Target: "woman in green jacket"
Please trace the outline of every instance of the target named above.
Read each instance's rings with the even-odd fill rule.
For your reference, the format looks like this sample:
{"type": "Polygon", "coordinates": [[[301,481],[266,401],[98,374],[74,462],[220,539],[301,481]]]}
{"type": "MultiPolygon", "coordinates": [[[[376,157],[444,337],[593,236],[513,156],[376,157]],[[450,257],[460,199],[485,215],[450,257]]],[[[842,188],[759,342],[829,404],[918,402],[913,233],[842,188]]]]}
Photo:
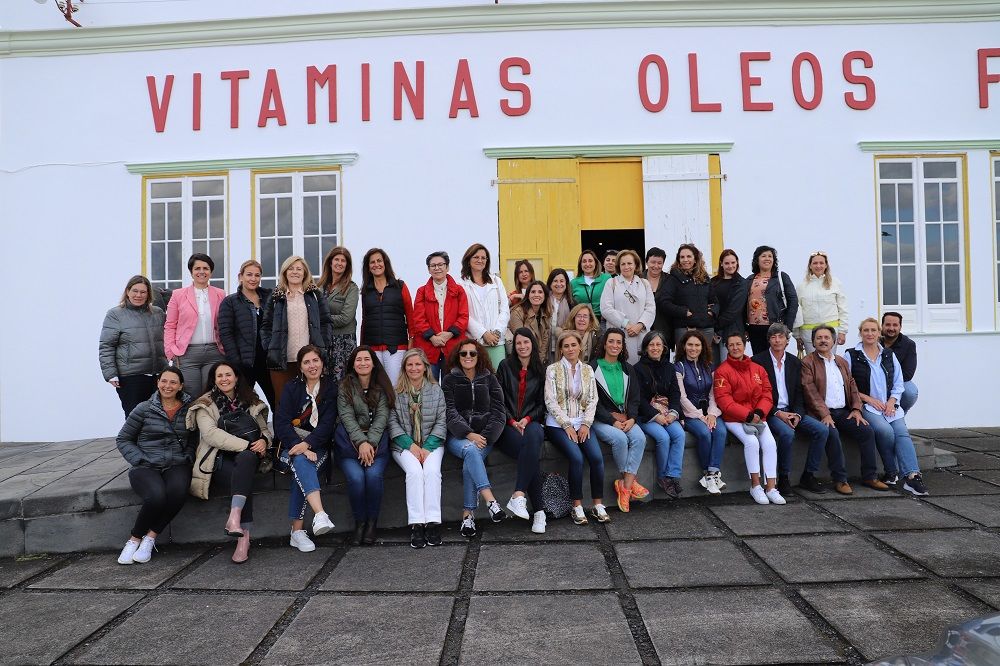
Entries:
{"type": "Polygon", "coordinates": [[[348,358],[357,345],[357,311],[359,299],[359,289],[352,279],[352,260],[350,252],[344,247],[338,246],[331,249],[324,258],[322,272],[318,285],[326,299],[333,326],[331,345],[328,350],[328,360],[331,372],[338,381],[344,377],[348,358]]]}
{"type": "Polygon", "coordinates": [[[599,321],[601,317],[600,303],[605,284],[611,276],[606,273],[602,272],[602,265],[595,252],[589,249],[583,251],[578,260],[577,274],[571,282],[571,290],[573,301],[577,304],[585,303],[590,305],[599,321]]]}

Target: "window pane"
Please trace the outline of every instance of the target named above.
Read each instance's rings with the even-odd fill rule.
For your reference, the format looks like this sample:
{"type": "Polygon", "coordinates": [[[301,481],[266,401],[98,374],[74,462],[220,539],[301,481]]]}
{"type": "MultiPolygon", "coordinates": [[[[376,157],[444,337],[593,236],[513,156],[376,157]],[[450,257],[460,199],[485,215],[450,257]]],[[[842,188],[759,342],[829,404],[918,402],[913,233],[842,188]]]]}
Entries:
{"type": "Polygon", "coordinates": [[[194,181],[192,185],[193,196],[201,196],[224,195],[224,181],[220,179],[218,180],[206,180],[194,181]]]}
{"type": "Polygon", "coordinates": [[[939,185],[931,183],[925,183],[924,190],[925,220],[929,222],[936,222],[941,220],[939,185]]]}
{"type": "Polygon", "coordinates": [[[224,279],[220,278],[218,279],[212,279],[209,284],[218,288],[224,289],[225,287],[224,279]]]}
{"type": "Polygon", "coordinates": [[[879,177],[883,179],[895,178],[898,179],[908,179],[912,178],[912,163],[879,162],[879,177]]]}
{"type": "Polygon", "coordinates": [[[181,280],[185,266],[184,266],[182,254],[182,244],[178,241],[168,243],[167,260],[167,267],[168,279],[173,280],[181,280]]]}
{"type": "Polygon", "coordinates": [[[262,237],[273,237],[275,234],[275,225],[274,221],[275,209],[275,203],[273,199],[262,199],[260,202],[260,220],[261,230],[260,232],[262,237]]]}
{"type": "Polygon", "coordinates": [[[897,267],[886,267],[882,268],[883,276],[883,305],[898,305],[898,292],[897,267]]]}
{"type": "Polygon", "coordinates": [[[332,248],[336,246],[336,238],[327,236],[322,238],[322,242],[321,249],[322,255],[324,258],[332,248]]]}
{"type": "Polygon", "coordinates": [[[882,262],[885,264],[894,264],[898,262],[897,249],[897,225],[887,225],[883,224],[881,229],[882,251],[882,262]]]}
{"type": "Polygon", "coordinates": [[[207,201],[192,201],[192,238],[197,238],[202,239],[207,237],[207,201]]]}
{"type": "Polygon", "coordinates": [[[916,305],[916,266],[905,266],[900,268],[900,286],[901,294],[900,305],[916,305]]]}
{"type": "Polygon", "coordinates": [[[957,178],[957,163],[953,161],[945,162],[924,162],[924,176],[927,178],[957,178]]]}
{"type": "Polygon", "coordinates": [[[209,243],[209,249],[208,253],[215,262],[220,274],[224,272],[225,262],[225,257],[224,240],[214,240],[209,243]]]}
{"type": "Polygon", "coordinates": [[[915,229],[914,225],[905,224],[907,225],[899,225],[899,245],[900,263],[915,263],[915,229]]]}
{"type": "Polygon", "coordinates": [[[961,284],[959,266],[955,264],[944,266],[945,290],[945,302],[951,304],[961,303],[960,290],[961,284]]]}
{"type": "Polygon", "coordinates": [[[317,235],[319,232],[319,222],[318,197],[313,196],[303,197],[303,231],[305,235],[317,235]]]}
{"type": "Polygon", "coordinates": [[[292,191],[292,177],[273,177],[271,178],[260,178],[260,192],[263,194],[288,193],[292,191]]]}
{"type": "Polygon", "coordinates": [[[293,244],[292,239],[279,239],[277,242],[278,251],[277,258],[277,263],[279,267],[284,260],[293,255],[293,244]]]}
{"type": "Polygon", "coordinates": [[[153,243],[151,246],[151,279],[161,281],[166,279],[165,262],[165,245],[162,243],[153,243]]]}
{"type": "Polygon", "coordinates": [[[261,242],[261,253],[262,275],[266,277],[272,277],[276,276],[276,271],[275,246],[274,241],[267,240],[261,242]]]}
{"type": "Polygon", "coordinates": [[[897,185],[898,201],[899,222],[914,222],[913,188],[912,184],[907,183],[897,185]]]}
{"type": "Polygon", "coordinates": [[[315,236],[311,237],[307,237],[303,239],[303,256],[310,267],[315,273],[321,265],[321,261],[319,255],[319,238],[315,236]]]}
{"type": "Polygon", "coordinates": [[[209,210],[210,230],[212,238],[223,238],[225,235],[224,212],[224,200],[213,200],[209,202],[209,210]]]}
{"type": "Polygon", "coordinates": [[[943,225],[944,239],[944,261],[949,262],[959,262],[959,228],[958,224],[947,224],[943,225]]]}
{"type": "Polygon", "coordinates": [[[957,183],[943,183],[941,186],[942,192],[943,214],[943,220],[948,221],[958,221],[958,187],[957,183]]]}
{"type": "Polygon", "coordinates": [[[303,177],[303,190],[307,192],[324,191],[332,191],[336,189],[336,175],[331,174],[325,175],[316,175],[303,177]]]}
{"type": "Polygon", "coordinates": [[[168,233],[167,238],[171,240],[180,240],[182,237],[182,206],[181,202],[171,202],[167,204],[167,211],[168,233]]]}
{"type": "Polygon", "coordinates": [[[891,184],[881,184],[880,188],[881,222],[893,222],[897,221],[895,201],[895,186],[891,184]]]}
{"type": "MultiPolygon", "coordinates": [[[[995,198],[994,200],[995,204],[994,206],[995,214],[997,221],[1000,221],[1000,180],[996,180],[994,184],[994,194],[995,198]]],[[[1000,163],[997,163],[996,168],[1000,171],[1000,163]]]]}
{"type": "Polygon", "coordinates": [[[941,244],[941,233],[940,229],[942,225],[936,224],[928,224],[925,228],[926,258],[928,262],[940,262],[942,259],[941,244]]]}
{"type": "Polygon", "coordinates": [[[941,266],[927,266],[927,302],[930,304],[940,304],[944,301],[942,297],[941,266]]]}
{"type": "Polygon", "coordinates": [[[201,240],[197,241],[192,241],[192,253],[197,253],[208,254],[208,246],[207,241],[201,240]]]}
{"type": "Polygon", "coordinates": [[[179,281],[175,281],[173,282],[169,282],[166,284],[166,288],[172,290],[179,289],[183,286],[181,282],[179,281]]]}
{"type": "Polygon", "coordinates": [[[277,230],[279,236],[292,236],[292,200],[289,198],[282,198],[277,200],[276,205],[277,211],[277,230]]]}
{"type": "Polygon", "coordinates": [[[151,206],[151,240],[156,241],[165,239],[166,226],[165,217],[165,205],[161,203],[153,203],[151,206]]]}
{"type": "Polygon", "coordinates": [[[321,198],[322,229],[322,233],[326,235],[335,235],[337,232],[336,207],[336,197],[332,195],[328,195],[321,198]]]}
{"type": "Polygon", "coordinates": [[[171,198],[178,198],[182,196],[182,185],[180,181],[169,181],[167,182],[157,182],[151,183],[151,187],[150,194],[152,199],[171,198]]]}

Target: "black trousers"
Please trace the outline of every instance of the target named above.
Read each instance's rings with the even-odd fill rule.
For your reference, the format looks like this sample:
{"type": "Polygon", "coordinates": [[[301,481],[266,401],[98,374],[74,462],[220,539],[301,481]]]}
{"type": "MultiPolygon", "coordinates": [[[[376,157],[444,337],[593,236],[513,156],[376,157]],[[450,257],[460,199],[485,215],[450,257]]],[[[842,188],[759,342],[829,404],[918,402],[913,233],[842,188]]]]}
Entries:
{"type": "Polygon", "coordinates": [[[541,424],[533,422],[528,424],[522,436],[513,426],[506,425],[495,445],[496,449],[517,461],[517,473],[515,485],[515,491],[522,491],[528,496],[534,511],[542,510],[542,476],[540,470],[540,451],[544,437],[544,431],[541,424]]]}
{"type": "Polygon", "coordinates": [[[242,511],[241,518],[241,523],[251,523],[253,519],[253,483],[260,458],[253,452],[249,450],[238,452],[223,451],[218,454],[221,461],[219,469],[212,476],[212,484],[223,494],[246,496],[246,501],[242,511]]]}
{"type": "Polygon", "coordinates": [[[269,371],[266,364],[266,353],[259,348],[252,367],[244,367],[243,372],[248,382],[256,383],[264,394],[264,396],[270,407],[270,411],[273,416],[277,407],[275,392],[269,371]]]}
{"type": "Polygon", "coordinates": [[[130,485],[143,501],[131,533],[132,537],[141,538],[151,531],[160,534],[181,509],[188,495],[192,474],[192,468],[189,464],[162,469],[135,467],[129,472],[130,485]]]}
{"type": "Polygon", "coordinates": [[[747,333],[752,351],[753,355],[769,349],[769,345],[767,333],[770,325],[746,325],[747,333]]]}
{"type": "Polygon", "coordinates": [[[150,375],[139,374],[131,376],[119,377],[119,387],[116,389],[126,418],[137,405],[149,399],[156,391],[156,378],[150,375]]]}

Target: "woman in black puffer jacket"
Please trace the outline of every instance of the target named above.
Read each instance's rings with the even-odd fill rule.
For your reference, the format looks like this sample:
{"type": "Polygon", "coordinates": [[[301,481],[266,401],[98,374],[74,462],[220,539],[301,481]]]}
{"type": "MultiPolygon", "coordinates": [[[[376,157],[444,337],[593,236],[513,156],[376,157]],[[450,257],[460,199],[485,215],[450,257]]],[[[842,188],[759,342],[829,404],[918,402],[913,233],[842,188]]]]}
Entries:
{"type": "Polygon", "coordinates": [[[241,375],[250,387],[256,382],[261,388],[273,414],[277,406],[274,391],[266,361],[266,352],[261,338],[264,308],[273,290],[260,286],[262,271],[260,263],[252,259],[242,263],[238,276],[239,284],[237,291],[222,300],[217,317],[219,334],[227,360],[239,367],[241,375]]]}
{"type": "Polygon", "coordinates": [[[665,311],[675,326],[674,339],[679,339],[688,329],[699,329],[710,341],[713,337],[718,313],[718,302],[710,287],[709,278],[701,251],[692,244],[682,244],[679,248],[664,287],[658,296],[657,306],[665,311]]]}
{"type": "Polygon", "coordinates": [[[117,448],[132,468],[129,472],[129,480],[133,490],[142,498],[143,503],[131,532],[131,538],[126,543],[118,559],[119,564],[147,563],[155,546],[155,539],[179,512],[187,496],[191,481],[195,439],[185,426],[186,413],[193,398],[183,392],[183,376],[177,367],[167,367],[160,372],[156,391],[151,398],[133,409],[117,437],[117,448]]]}

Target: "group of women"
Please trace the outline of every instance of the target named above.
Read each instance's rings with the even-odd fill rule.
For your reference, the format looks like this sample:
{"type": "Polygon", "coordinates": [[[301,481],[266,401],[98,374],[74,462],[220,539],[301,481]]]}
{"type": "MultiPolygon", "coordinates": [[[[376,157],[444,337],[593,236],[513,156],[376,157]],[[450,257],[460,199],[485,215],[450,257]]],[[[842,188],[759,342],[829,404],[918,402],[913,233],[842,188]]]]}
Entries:
{"type": "MultiPolygon", "coordinates": [[[[108,311],[99,345],[103,375],[118,391],[127,419],[117,443],[132,467],[129,479],[144,503],[119,562],[147,562],[156,537],[179,510],[187,492],[207,499],[210,487],[233,498],[224,531],[237,540],[233,561],[246,561],[251,540],[253,476],[275,465],[287,468],[293,479],[289,498],[290,544],[303,552],[316,548],[304,528],[306,505],[313,511],[312,534],[321,535],[335,527],[323,506],[319,479],[332,460],[345,474],[354,522],[354,543],[374,543],[382,500],[384,471],[390,455],[405,472],[407,509],[413,548],[441,544],[441,463],[445,450],[462,460],[464,493],[462,535],[476,535],[475,513],[482,496],[490,519],[498,523],[511,514],[530,521],[533,532],[545,532],[539,449],[546,438],[568,459],[573,521],[610,521],[604,501],[604,445],[610,449],[618,472],[613,485],[619,510],[650,495],[635,477],[648,440],[656,446],[657,483],[670,499],[680,496],[685,430],[696,438],[704,490],[717,495],[725,485],[720,470],[726,432],[712,377],[730,333],[746,331],[755,350],[767,348],[766,331],[771,322],[785,322],[802,338],[818,325],[834,325],[845,341],[847,302],[824,253],[813,253],[805,282],[797,289],[778,267],[776,250],[763,245],[754,252],[751,276],[741,277],[736,252],[724,250],[715,277],[709,278],[701,251],[691,244],[682,245],[668,271],[662,249],[647,251],[645,276],[640,255],[629,249],[615,254],[612,267],[588,249],[579,257],[576,278],[557,268],[542,283],[526,259],[515,266],[517,288],[507,293],[484,245],[475,243],[463,255],[459,281],[449,276],[449,254],[435,251],[425,259],[430,276],[413,298],[383,250],[374,247],[363,256],[361,286],[353,283],[351,253],[335,247],[324,259],[318,284],[305,260],[294,255],[283,262],[274,292],[261,287],[261,265],[252,259],[240,266],[237,292],[227,296],[208,284],[215,266],[210,257],[195,253],[188,262],[193,284],[172,294],[166,312],[152,304],[156,294],[144,276],[130,278],[118,307],[108,311]],[[494,447],[517,461],[517,478],[505,511],[493,493],[484,460],[494,447]],[[589,464],[591,511],[583,508],[583,462],[589,464]],[[361,309],[360,341],[355,336],[359,301],[361,309]],[[260,385],[266,405],[251,388],[260,385]],[[273,436],[267,424],[273,411],[273,436]]],[[[766,478],[768,497],[778,503],[772,481],[766,478]]],[[[870,405],[888,409],[876,395],[870,405]]]]}

